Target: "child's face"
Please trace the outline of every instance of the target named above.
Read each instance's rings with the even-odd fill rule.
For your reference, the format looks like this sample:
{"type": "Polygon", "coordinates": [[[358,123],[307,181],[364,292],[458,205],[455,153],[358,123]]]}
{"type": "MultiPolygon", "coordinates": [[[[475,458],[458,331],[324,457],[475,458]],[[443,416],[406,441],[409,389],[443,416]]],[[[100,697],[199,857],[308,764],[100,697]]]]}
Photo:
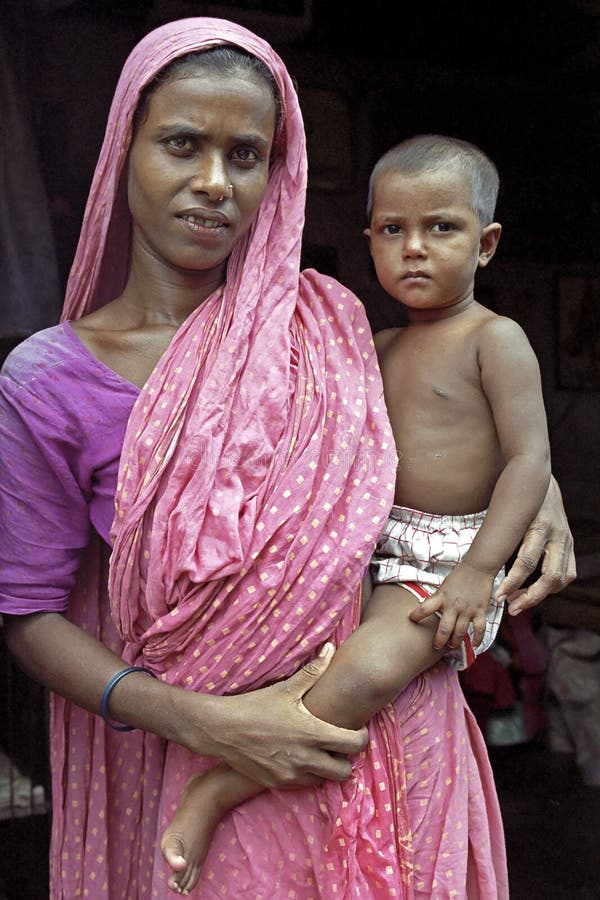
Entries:
{"type": "Polygon", "coordinates": [[[394,172],[383,173],[377,181],[374,192],[371,227],[364,232],[369,239],[371,253],[380,283],[387,292],[406,306],[412,316],[419,317],[420,312],[463,307],[473,301],[474,274],[479,266],[485,266],[493,255],[502,229],[496,222],[482,229],[479,220],[470,203],[470,183],[464,173],[449,168],[437,171],[411,175],[394,172]]]}

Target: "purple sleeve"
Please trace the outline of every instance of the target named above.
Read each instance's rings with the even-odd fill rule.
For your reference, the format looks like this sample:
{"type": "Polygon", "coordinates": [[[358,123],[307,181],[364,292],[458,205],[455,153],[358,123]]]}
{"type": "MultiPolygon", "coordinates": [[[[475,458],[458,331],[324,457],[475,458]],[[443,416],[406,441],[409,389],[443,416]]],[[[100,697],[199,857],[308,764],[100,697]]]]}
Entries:
{"type": "Polygon", "coordinates": [[[0,613],[25,614],[40,611],[65,611],[78,567],[81,550],[87,545],[90,527],[88,508],[89,494],[78,473],[78,459],[85,450],[68,410],[56,403],[58,381],[50,375],[50,390],[41,378],[24,385],[11,378],[10,368],[5,367],[0,380],[0,613]]]}

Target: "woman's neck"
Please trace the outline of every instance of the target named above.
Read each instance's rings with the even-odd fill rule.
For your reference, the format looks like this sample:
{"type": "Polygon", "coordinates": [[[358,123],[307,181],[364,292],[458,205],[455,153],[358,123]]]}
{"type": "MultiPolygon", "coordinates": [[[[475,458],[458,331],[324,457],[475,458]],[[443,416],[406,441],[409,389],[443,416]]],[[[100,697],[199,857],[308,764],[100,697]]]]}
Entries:
{"type": "Polygon", "coordinates": [[[218,269],[195,272],[184,272],[160,267],[136,266],[133,260],[127,284],[117,302],[122,312],[127,312],[141,324],[165,324],[177,327],[225,281],[226,262],[218,269]]]}

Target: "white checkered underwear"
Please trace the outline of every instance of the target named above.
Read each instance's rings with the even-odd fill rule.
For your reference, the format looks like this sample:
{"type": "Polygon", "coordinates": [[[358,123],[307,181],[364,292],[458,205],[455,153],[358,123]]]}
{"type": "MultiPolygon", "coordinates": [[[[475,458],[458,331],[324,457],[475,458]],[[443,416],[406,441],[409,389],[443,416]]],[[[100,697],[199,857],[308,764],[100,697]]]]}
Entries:
{"type": "MultiPolygon", "coordinates": [[[[461,515],[437,515],[393,505],[370,566],[374,584],[395,583],[411,592],[421,603],[433,594],[468,551],[485,517],[486,512],[461,515]]],[[[468,632],[459,648],[449,650],[444,655],[445,660],[459,670],[465,669],[472,664],[477,656],[489,649],[496,637],[505,604],[490,597],[486,614],[485,634],[478,648],[472,645],[473,627],[469,625],[468,632]]],[[[505,574],[502,568],[494,579],[493,590],[497,589],[505,574]]]]}

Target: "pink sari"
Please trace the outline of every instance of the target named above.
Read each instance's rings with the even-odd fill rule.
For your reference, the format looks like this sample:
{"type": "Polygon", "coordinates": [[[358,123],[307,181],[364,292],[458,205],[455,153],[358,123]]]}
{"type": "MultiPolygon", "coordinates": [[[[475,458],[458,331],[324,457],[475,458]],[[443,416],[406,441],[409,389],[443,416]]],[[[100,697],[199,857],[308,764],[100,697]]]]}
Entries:
{"type": "MultiPolygon", "coordinates": [[[[252,228],[228,261],[227,282],[185,321],[143,389],[130,417],[121,459],[110,573],[100,548],[91,547],[71,602],[70,617],[135,663],[145,665],[166,681],[192,690],[222,694],[246,691],[290,675],[330,639],[339,644],[359,624],[359,584],[392,501],[396,457],[368,324],[361,303],[338,283],[313,271],[299,273],[306,184],[304,132],[296,95],[284,65],[268,45],[241,27],[220,20],[192,19],[166,25],[146,37],[132,52],[118,84],[67,291],[64,318],[77,318],[120,294],[126,281],[130,224],[122,177],[138,93],[171,58],[223,42],[241,46],[265,61],[277,80],[285,108],[266,195],[252,228]]],[[[414,862],[401,721],[409,721],[416,696],[406,696],[402,714],[391,706],[371,722],[371,740],[348,783],[309,790],[267,792],[233,811],[220,825],[193,897],[412,897],[414,862]]],[[[52,727],[54,814],[51,866],[52,897],[167,897],[167,871],[155,847],[190,775],[215,763],[141,732],[121,734],[107,730],[100,720],[54,697],[52,727]]]]}

